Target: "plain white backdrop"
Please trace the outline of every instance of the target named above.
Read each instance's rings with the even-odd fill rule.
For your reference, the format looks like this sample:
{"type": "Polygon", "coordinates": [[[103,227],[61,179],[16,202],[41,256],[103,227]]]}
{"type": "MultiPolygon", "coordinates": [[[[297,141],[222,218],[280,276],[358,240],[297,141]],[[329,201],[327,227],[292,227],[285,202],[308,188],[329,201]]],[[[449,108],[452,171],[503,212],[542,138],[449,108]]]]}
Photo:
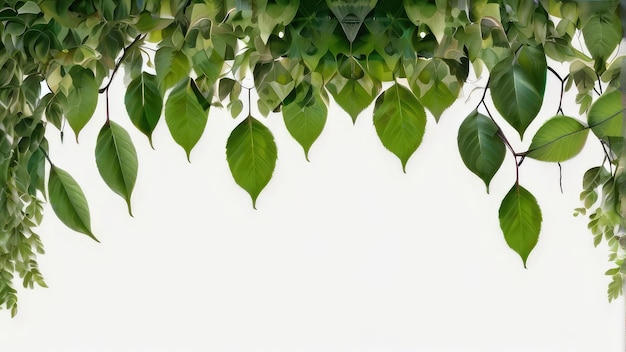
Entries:
{"type": "MultiPolygon", "coordinates": [[[[20,290],[19,315],[11,320],[7,311],[0,312],[0,350],[14,352],[51,351],[303,351],[586,351],[624,351],[624,299],[608,303],[606,293],[609,278],[603,274],[609,267],[605,244],[595,248],[584,218],[574,218],[583,171],[602,162],[602,153],[593,138],[584,154],[563,164],[563,194],[559,189],[558,166],[526,159],[521,170],[521,183],[537,197],[544,215],[540,241],[528,261],[528,270],[505,242],[498,225],[498,205],[514,182],[514,160],[509,154],[493,181],[488,195],[481,180],[465,169],[455,145],[458,126],[474,107],[481,93],[476,93],[466,105],[462,99],[436,123],[430,115],[423,144],[402,172],[400,162],[379,143],[371,119],[372,106],[361,114],[354,127],[348,115],[333,104],[325,130],[311,151],[308,163],[299,145],[289,135],[279,114],[263,118],[253,109],[252,113],[273,130],[280,153],[273,179],[261,194],[255,211],[247,194],[233,182],[224,152],[227,136],[237,123],[226,111],[211,110],[205,134],[186,162],[184,151],[173,142],[162,119],[154,135],[155,150],[151,150],[145,137],[133,128],[125,113],[120,75],[111,96],[112,119],[128,128],[138,149],[140,168],[133,199],[134,219],[128,216],[124,200],[109,190],[98,175],[93,155],[97,132],[105,120],[103,95],[97,113],[75,143],[69,128],[62,145],[57,131],[49,130],[51,160],[77,178],[89,200],[93,229],[101,244],[62,226],[49,207],[39,231],[48,252],[38,260],[50,289],[20,290]]],[[[558,87],[551,76],[542,117],[550,117],[557,109],[558,87]]],[[[567,105],[566,114],[576,117],[577,107],[567,105]]],[[[531,139],[516,144],[521,152],[531,139]]],[[[540,126],[539,121],[531,126],[528,136],[540,126]]]]}

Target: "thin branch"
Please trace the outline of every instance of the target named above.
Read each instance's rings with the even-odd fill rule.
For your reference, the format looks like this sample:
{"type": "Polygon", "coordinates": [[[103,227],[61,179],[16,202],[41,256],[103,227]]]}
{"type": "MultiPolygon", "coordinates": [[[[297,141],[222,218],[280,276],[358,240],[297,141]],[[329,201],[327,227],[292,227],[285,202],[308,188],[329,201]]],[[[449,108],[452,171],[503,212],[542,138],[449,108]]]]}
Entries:
{"type": "Polygon", "coordinates": [[[565,86],[565,82],[566,80],[561,77],[552,67],[548,66],[547,65],[548,70],[554,74],[561,83],[560,97],[559,101],[559,105],[557,110],[557,114],[565,115],[564,114],[564,112],[562,108],[564,94],[565,86]]]}
{"type": "Polygon", "coordinates": [[[123,53],[122,55],[116,64],[111,74],[109,81],[106,85],[106,86],[100,89],[99,88],[99,93],[103,93],[107,91],[112,83],[116,73],[121,66],[121,65],[128,55],[129,52],[131,48],[142,40],[146,37],[145,33],[144,35],[138,35],[128,46],[123,49],[123,53]]]}

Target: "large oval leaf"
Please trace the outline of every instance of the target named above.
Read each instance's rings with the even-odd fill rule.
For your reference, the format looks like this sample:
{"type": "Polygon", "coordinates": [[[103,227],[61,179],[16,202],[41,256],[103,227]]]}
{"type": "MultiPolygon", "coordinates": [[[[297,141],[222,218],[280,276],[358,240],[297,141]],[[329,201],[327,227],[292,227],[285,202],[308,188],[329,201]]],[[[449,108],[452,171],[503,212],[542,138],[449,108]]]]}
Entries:
{"type": "Polygon", "coordinates": [[[90,222],[90,215],[87,200],[79,185],[72,177],[69,173],[53,165],[50,169],[48,184],[49,199],[53,210],[59,219],[68,227],[76,231],[87,235],[96,241],[99,242],[92,232],[90,222]]]}
{"type": "Polygon", "coordinates": [[[540,111],[542,105],[546,82],[547,64],[544,52],[538,48],[523,46],[519,51],[516,58],[508,58],[497,63],[492,69],[490,79],[490,89],[494,105],[505,120],[523,136],[524,132],[540,111]]]}
{"type": "Polygon", "coordinates": [[[384,92],[377,98],[374,109],[374,124],[378,135],[384,146],[397,156],[401,161],[404,172],[407,162],[410,157],[420,145],[425,132],[426,122],[426,116],[424,108],[412,92],[408,89],[400,84],[396,83],[384,92]]]}
{"type": "Polygon", "coordinates": [[[570,117],[564,116],[556,116],[547,121],[539,129],[534,136],[528,151],[527,156],[539,160],[551,162],[561,162],[570,159],[579,153],[584,146],[588,135],[588,130],[578,121],[570,117]]]}
{"type": "Polygon", "coordinates": [[[542,214],[536,199],[528,190],[516,183],[511,189],[504,198],[499,209],[499,219],[500,225],[507,243],[511,248],[519,254],[523,261],[524,267],[526,267],[526,262],[529,255],[537,243],[541,228],[542,214]]]}
{"type": "Polygon", "coordinates": [[[129,214],[132,215],[130,198],[137,178],[138,165],[137,154],[129,134],[119,125],[112,121],[108,121],[102,128],[98,136],[95,152],[97,167],[101,176],[110,189],[124,198],[127,202],[129,214]]]}
{"type": "Polygon", "coordinates": [[[129,116],[133,124],[143,133],[148,137],[151,147],[152,143],[151,136],[161,116],[162,110],[163,100],[158,87],[158,82],[156,76],[150,74],[142,71],[142,74],[133,79],[127,88],[125,96],[125,105],[129,116]]]}
{"type": "Polygon", "coordinates": [[[488,193],[490,181],[501,166],[505,157],[506,149],[504,143],[498,135],[498,127],[489,117],[479,113],[475,110],[464,120],[460,126],[457,139],[459,151],[462,159],[467,168],[483,180],[486,186],[488,193]]]}
{"type": "Polygon", "coordinates": [[[185,150],[188,160],[190,160],[190,152],[199,140],[202,135],[208,120],[208,113],[202,107],[190,85],[195,84],[191,79],[187,79],[180,82],[172,89],[166,103],[165,110],[165,120],[172,136],[176,143],[180,145],[185,150]]]}
{"type": "Polygon", "coordinates": [[[621,101],[621,93],[618,89],[606,92],[593,103],[588,114],[588,123],[595,135],[599,138],[604,139],[608,137],[622,137],[623,111],[624,108],[621,101]]]}
{"type": "Polygon", "coordinates": [[[235,182],[248,192],[253,202],[253,206],[256,210],[256,200],[259,194],[271,179],[275,166],[277,158],[277,148],[271,131],[259,121],[251,116],[247,116],[231,133],[227,141],[226,148],[227,161],[235,182]]]}
{"type": "Polygon", "coordinates": [[[298,97],[297,99],[283,107],[283,118],[287,129],[292,136],[304,149],[306,159],[308,160],[308,153],[312,145],[321,133],[326,122],[328,110],[326,101],[321,94],[314,95],[305,94],[301,97],[298,97]]]}
{"type": "Polygon", "coordinates": [[[65,109],[64,107],[65,116],[77,139],[80,132],[93,115],[97,106],[99,88],[97,83],[91,70],[77,66],[73,66],[69,73],[72,78],[72,87],[68,89],[67,99],[65,101],[65,109]]]}

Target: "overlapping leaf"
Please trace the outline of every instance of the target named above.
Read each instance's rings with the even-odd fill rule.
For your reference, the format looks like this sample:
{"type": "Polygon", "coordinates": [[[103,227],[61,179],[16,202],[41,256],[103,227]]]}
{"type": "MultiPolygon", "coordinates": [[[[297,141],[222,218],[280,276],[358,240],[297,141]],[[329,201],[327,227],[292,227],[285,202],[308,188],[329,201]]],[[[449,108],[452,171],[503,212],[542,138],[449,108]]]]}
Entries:
{"type": "Polygon", "coordinates": [[[461,157],[467,168],[483,180],[486,186],[488,193],[490,181],[501,166],[505,157],[506,149],[504,143],[498,135],[498,127],[489,117],[479,113],[475,110],[463,121],[459,128],[458,137],[458,146],[461,157]]]}
{"type": "Polygon", "coordinates": [[[252,116],[248,116],[232,131],[227,141],[226,148],[227,159],[231,173],[236,183],[249,193],[253,203],[253,207],[256,208],[256,201],[260,193],[270,181],[274,170],[277,158],[277,148],[271,131],[259,121],[252,116]]]}
{"type": "Polygon", "coordinates": [[[507,243],[511,248],[519,254],[523,261],[524,267],[526,267],[527,258],[537,243],[541,229],[542,215],[541,211],[536,199],[530,192],[520,185],[516,183],[510,190],[504,198],[499,209],[499,219],[500,225],[507,243]]]}
{"type": "Polygon", "coordinates": [[[588,133],[588,129],[575,119],[565,116],[555,116],[542,125],[533,137],[527,156],[539,160],[553,162],[561,162],[570,159],[579,153],[585,145],[588,133]]]}
{"type": "Polygon", "coordinates": [[[124,198],[127,203],[129,214],[132,215],[131,204],[130,200],[137,176],[138,168],[137,154],[129,134],[119,125],[112,121],[108,121],[101,129],[97,139],[95,154],[97,167],[101,176],[110,189],[124,198]]]}
{"type": "Polygon", "coordinates": [[[351,58],[343,64],[342,70],[348,71],[341,74],[337,74],[327,83],[326,87],[340,107],[349,114],[354,122],[360,113],[372,103],[381,90],[382,86],[381,82],[375,80],[365,73],[360,64],[354,59],[351,58]]]}
{"type": "Polygon", "coordinates": [[[80,132],[94,114],[97,105],[98,97],[98,85],[91,70],[83,68],[79,66],[74,66],[69,73],[72,79],[72,86],[68,91],[67,97],[64,108],[65,116],[70,126],[73,130],[77,139],[80,132]]]}
{"type": "Polygon", "coordinates": [[[595,62],[594,66],[599,75],[603,73],[605,69],[606,61],[616,48],[622,38],[622,34],[619,16],[613,11],[605,11],[591,16],[582,28],[582,31],[585,43],[595,62]]]}
{"type": "Polygon", "coordinates": [[[307,94],[302,93],[297,96],[296,100],[284,106],[283,111],[283,118],[287,129],[294,139],[303,147],[307,161],[308,159],[308,153],[312,145],[321,133],[326,122],[328,112],[327,99],[320,93],[316,94],[309,90],[307,94]]]}
{"type": "Polygon", "coordinates": [[[125,93],[125,105],[129,116],[133,124],[143,133],[147,136],[152,146],[152,134],[161,116],[162,110],[163,100],[159,91],[157,77],[148,73],[144,72],[130,82],[125,93]]]}
{"type": "Polygon", "coordinates": [[[420,145],[425,132],[426,122],[426,115],[423,106],[409,89],[397,83],[385,91],[377,98],[374,109],[374,124],[378,135],[384,146],[397,156],[401,160],[403,171],[405,171],[407,162],[410,157],[420,145]]]}
{"type": "Polygon", "coordinates": [[[622,137],[623,111],[624,108],[621,101],[621,93],[618,89],[606,92],[592,104],[587,117],[589,125],[596,136],[603,139],[609,137],[622,137]]]}
{"type": "Polygon", "coordinates": [[[459,94],[461,86],[455,76],[451,75],[448,65],[441,59],[432,59],[430,60],[420,60],[415,71],[415,77],[410,81],[412,89],[419,98],[421,103],[431,112],[437,121],[438,121],[442,113],[455,102],[459,94]]]}

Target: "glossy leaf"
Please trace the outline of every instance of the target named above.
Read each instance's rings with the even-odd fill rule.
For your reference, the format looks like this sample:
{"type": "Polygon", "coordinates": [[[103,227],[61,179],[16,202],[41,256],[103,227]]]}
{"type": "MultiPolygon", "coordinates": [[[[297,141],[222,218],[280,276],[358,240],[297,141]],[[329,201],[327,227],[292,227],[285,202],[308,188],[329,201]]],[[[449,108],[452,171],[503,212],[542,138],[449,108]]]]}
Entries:
{"type": "Polygon", "coordinates": [[[80,132],[94,114],[97,105],[98,97],[98,85],[91,70],[83,68],[79,66],[73,66],[69,73],[72,79],[72,86],[68,91],[65,108],[65,116],[70,126],[74,132],[77,140],[80,132]]]}
{"type": "Polygon", "coordinates": [[[251,116],[248,116],[232,131],[227,141],[226,148],[226,153],[227,159],[231,173],[236,183],[249,193],[252,200],[253,206],[256,210],[256,201],[260,193],[269,182],[272,176],[275,166],[277,158],[277,148],[271,131],[259,121],[251,116]]]}
{"type": "Polygon", "coordinates": [[[328,112],[327,101],[320,95],[312,95],[306,95],[288,104],[283,107],[283,118],[287,129],[293,138],[301,145],[304,150],[305,156],[307,160],[309,151],[312,145],[321,133],[326,122],[328,112]]]}
{"type": "Polygon", "coordinates": [[[606,92],[593,103],[587,116],[589,125],[596,136],[603,139],[609,137],[622,137],[623,112],[623,108],[621,100],[621,94],[619,90],[613,90],[606,92]]]}
{"type": "Polygon", "coordinates": [[[129,134],[119,125],[112,121],[108,121],[101,129],[97,139],[95,154],[97,167],[101,176],[110,189],[124,198],[127,203],[129,213],[132,217],[131,202],[131,196],[137,177],[138,165],[137,154],[129,134]]]}
{"type": "Polygon", "coordinates": [[[588,129],[575,119],[565,116],[556,116],[549,120],[541,126],[534,136],[531,143],[527,156],[539,160],[553,162],[562,162],[571,158],[578,154],[584,146],[588,135],[588,129]]]}
{"type": "Polygon", "coordinates": [[[498,135],[498,127],[489,117],[479,113],[475,110],[460,124],[457,141],[460,154],[463,161],[467,168],[483,180],[489,193],[489,185],[491,180],[502,165],[506,152],[506,148],[504,143],[498,135]]]}
{"type": "Polygon", "coordinates": [[[540,111],[542,105],[546,81],[547,64],[545,55],[541,49],[525,46],[520,49],[515,60],[508,58],[497,63],[491,71],[490,84],[490,90],[495,107],[505,120],[523,136],[524,132],[540,111]]]}
{"type": "Polygon", "coordinates": [[[144,72],[130,82],[125,93],[125,105],[129,116],[133,124],[143,133],[147,136],[152,146],[152,134],[157,125],[162,113],[163,101],[158,86],[158,82],[156,76],[144,72]]]}
{"type": "Polygon", "coordinates": [[[93,234],[91,230],[90,215],[86,198],[82,190],[78,184],[69,173],[55,166],[51,166],[49,175],[48,186],[49,200],[53,210],[59,219],[67,226],[71,229],[84,234],[99,242],[93,234]]]}
{"type": "Polygon", "coordinates": [[[523,260],[524,267],[526,267],[527,258],[537,243],[541,228],[542,214],[536,199],[530,192],[520,185],[516,184],[510,190],[504,198],[499,209],[499,222],[506,241],[510,248],[517,252],[523,260]]]}
{"type": "Polygon", "coordinates": [[[378,135],[384,146],[397,156],[401,160],[403,171],[406,171],[406,164],[411,156],[420,145],[425,132],[426,122],[426,115],[423,107],[413,93],[409,89],[397,83],[385,91],[377,98],[374,109],[374,124],[378,135]]]}
{"type": "Polygon", "coordinates": [[[188,79],[178,83],[171,91],[166,103],[165,110],[165,119],[170,132],[175,142],[181,146],[185,150],[188,160],[190,160],[190,152],[199,140],[205,128],[208,118],[208,113],[203,109],[190,85],[194,84],[192,80],[188,79]]]}

